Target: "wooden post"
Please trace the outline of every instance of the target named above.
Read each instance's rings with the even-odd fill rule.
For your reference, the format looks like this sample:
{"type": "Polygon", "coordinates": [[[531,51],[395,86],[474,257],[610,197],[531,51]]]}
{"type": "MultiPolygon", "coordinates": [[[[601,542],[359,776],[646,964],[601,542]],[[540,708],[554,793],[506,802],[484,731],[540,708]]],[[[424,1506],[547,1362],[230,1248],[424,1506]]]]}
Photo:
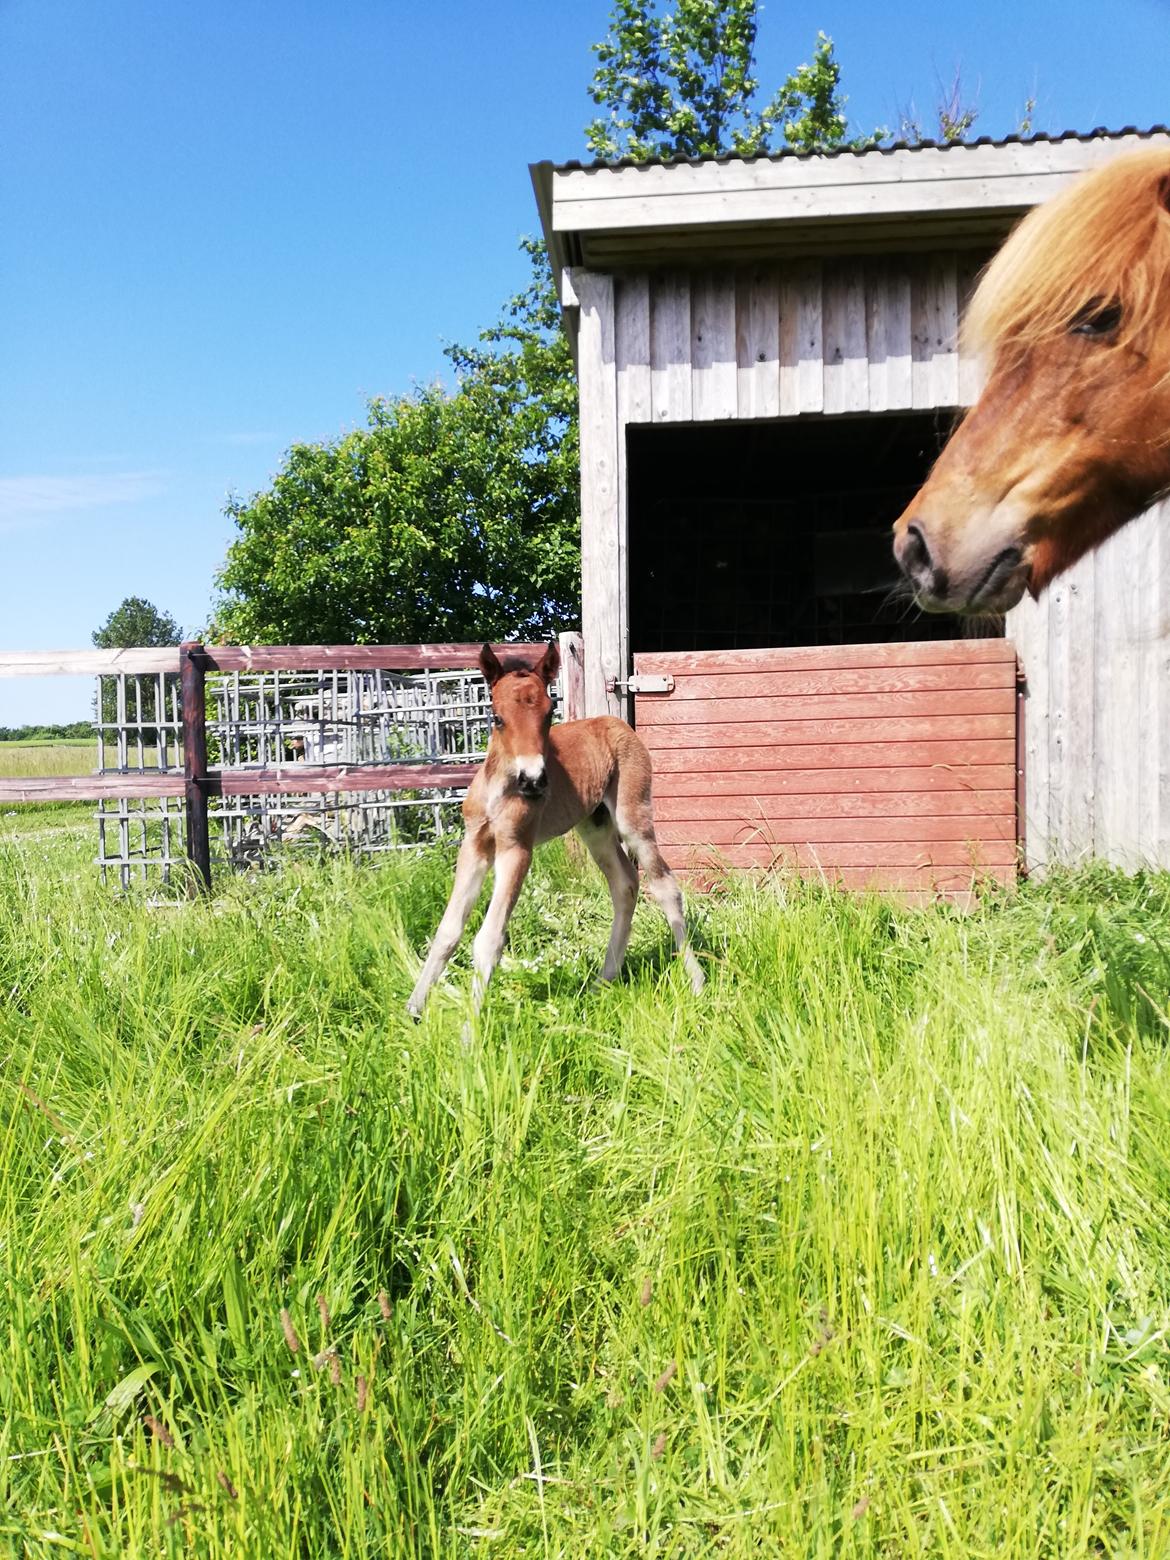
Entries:
{"type": "Polygon", "coordinates": [[[576,631],[559,634],[559,646],[561,658],[561,670],[560,674],[562,697],[561,720],[566,721],[582,719],[585,715],[584,652],[582,635],[576,631]]]}
{"type": "Polygon", "coordinates": [[[200,641],[189,641],[180,646],[180,676],[186,807],[186,836],[187,854],[192,868],[191,892],[209,892],[211,885],[210,845],[209,837],[205,692],[205,651],[200,641]]]}
{"type": "Polygon", "coordinates": [[[627,700],[606,686],[628,674],[624,627],[628,610],[623,587],[626,525],[621,486],[620,436],[618,418],[615,348],[614,277],[574,268],[572,280],[580,306],[578,345],[578,375],[580,390],[581,531],[582,567],[582,631],[590,649],[585,674],[587,715],[626,715],[627,700]]]}

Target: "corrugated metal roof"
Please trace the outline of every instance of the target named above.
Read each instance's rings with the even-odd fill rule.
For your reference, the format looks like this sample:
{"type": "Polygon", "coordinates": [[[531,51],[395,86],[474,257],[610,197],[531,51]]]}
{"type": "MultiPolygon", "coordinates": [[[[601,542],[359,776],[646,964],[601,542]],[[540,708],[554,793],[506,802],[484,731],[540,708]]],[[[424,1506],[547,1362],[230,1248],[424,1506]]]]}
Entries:
{"type": "Polygon", "coordinates": [[[1055,134],[1040,132],[1026,135],[1014,134],[998,138],[987,136],[948,142],[925,139],[917,142],[899,141],[860,149],[846,144],[829,151],[810,152],[789,148],[743,156],[730,152],[700,157],[677,156],[643,160],[626,157],[612,160],[598,159],[588,162],[573,160],[553,165],[553,172],[590,172],[634,168],[657,168],[681,165],[698,166],[709,163],[720,164],[839,158],[849,156],[860,158],[885,156],[893,153],[923,150],[953,151],[957,153],[972,147],[1002,147],[1073,141],[1082,142],[1129,137],[1146,138],[1170,132],[1166,125],[1160,124],[1144,128],[1129,126],[1112,130],[1102,126],[1086,132],[1066,131],[1055,134]]]}

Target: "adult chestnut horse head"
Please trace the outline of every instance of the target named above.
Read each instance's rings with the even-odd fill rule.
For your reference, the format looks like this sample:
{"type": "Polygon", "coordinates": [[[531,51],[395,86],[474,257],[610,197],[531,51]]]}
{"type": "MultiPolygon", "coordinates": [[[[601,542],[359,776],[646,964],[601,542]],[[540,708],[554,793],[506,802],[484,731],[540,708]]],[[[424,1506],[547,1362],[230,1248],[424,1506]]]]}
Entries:
{"type": "Polygon", "coordinates": [[[1124,156],[1076,182],[1024,219],[989,266],[973,298],[964,327],[964,347],[981,354],[990,371],[985,390],[949,440],[926,483],[895,525],[896,558],[925,610],[1001,614],[1029,591],[1035,596],[1052,580],[1170,488],[1170,151],[1159,149],[1124,156]]]}

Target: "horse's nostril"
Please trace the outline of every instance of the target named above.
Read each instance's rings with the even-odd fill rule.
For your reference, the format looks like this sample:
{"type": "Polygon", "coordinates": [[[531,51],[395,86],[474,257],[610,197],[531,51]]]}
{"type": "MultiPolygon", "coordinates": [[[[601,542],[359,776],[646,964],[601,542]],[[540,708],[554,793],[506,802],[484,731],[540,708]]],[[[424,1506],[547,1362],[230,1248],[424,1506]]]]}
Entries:
{"type": "Polygon", "coordinates": [[[930,601],[941,601],[947,597],[949,589],[948,573],[935,563],[923,526],[916,521],[908,524],[903,534],[895,543],[895,551],[899,567],[918,595],[920,605],[929,605],[930,601]]]}
{"type": "Polygon", "coordinates": [[[933,563],[928,545],[924,534],[918,523],[911,523],[907,527],[899,559],[903,571],[909,575],[919,575],[929,573],[933,563]]]}

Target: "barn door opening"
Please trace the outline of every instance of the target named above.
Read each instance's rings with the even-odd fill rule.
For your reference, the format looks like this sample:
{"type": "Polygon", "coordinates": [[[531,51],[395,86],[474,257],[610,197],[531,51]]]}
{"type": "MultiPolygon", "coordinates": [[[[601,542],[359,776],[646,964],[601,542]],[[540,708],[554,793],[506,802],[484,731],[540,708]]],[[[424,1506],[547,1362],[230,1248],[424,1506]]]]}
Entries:
{"type": "MultiPolygon", "coordinates": [[[[939,640],[965,637],[971,630],[956,618],[920,614],[901,590],[891,550],[890,526],[923,481],[954,421],[949,411],[801,418],[782,422],[670,427],[631,427],[628,431],[628,517],[629,641],[633,653],[939,640]]],[[[1002,634],[1002,626],[995,622],[979,626],[982,637],[1002,634]]]]}

